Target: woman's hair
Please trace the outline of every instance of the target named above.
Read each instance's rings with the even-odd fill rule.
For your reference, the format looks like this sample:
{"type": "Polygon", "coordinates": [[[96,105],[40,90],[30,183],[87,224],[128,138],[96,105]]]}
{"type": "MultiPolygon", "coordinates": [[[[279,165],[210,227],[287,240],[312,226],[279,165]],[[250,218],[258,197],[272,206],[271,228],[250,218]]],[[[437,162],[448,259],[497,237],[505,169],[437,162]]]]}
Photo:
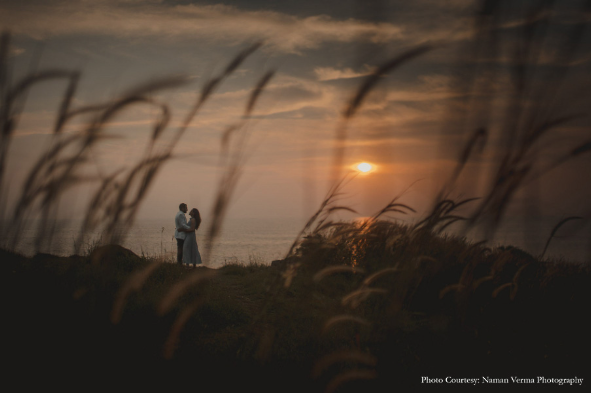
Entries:
{"type": "Polygon", "coordinates": [[[189,214],[191,215],[191,213],[195,212],[194,217],[196,221],[195,225],[195,229],[196,231],[199,227],[201,223],[201,219],[199,210],[196,208],[192,208],[189,214]]]}

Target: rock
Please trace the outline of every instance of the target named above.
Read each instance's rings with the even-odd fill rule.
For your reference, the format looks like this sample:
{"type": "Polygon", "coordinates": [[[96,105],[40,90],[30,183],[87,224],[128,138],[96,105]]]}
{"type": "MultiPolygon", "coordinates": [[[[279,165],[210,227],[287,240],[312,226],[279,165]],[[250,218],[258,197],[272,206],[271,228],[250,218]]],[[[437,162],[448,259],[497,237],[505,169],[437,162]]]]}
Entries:
{"type": "Polygon", "coordinates": [[[96,264],[102,264],[109,263],[117,261],[138,261],[142,259],[139,256],[130,250],[123,247],[119,245],[112,244],[110,245],[105,245],[97,247],[92,251],[90,255],[90,259],[91,263],[96,264]]]}
{"type": "Polygon", "coordinates": [[[284,259],[279,260],[275,260],[271,262],[271,266],[274,267],[284,268],[289,264],[294,262],[299,258],[292,256],[291,256],[284,259]]]}
{"type": "Polygon", "coordinates": [[[287,263],[287,260],[283,259],[279,260],[274,260],[271,262],[271,266],[274,267],[285,267],[287,263]]]}

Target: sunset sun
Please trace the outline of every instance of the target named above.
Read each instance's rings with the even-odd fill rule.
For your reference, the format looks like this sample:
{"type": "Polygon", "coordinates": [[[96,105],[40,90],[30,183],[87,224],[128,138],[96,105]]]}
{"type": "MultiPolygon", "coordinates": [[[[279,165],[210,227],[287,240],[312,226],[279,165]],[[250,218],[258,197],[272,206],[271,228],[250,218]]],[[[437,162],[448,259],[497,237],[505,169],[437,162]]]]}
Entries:
{"type": "Polygon", "coordinates": [[[357,170],[364,173],[370,172],[373,168],[374,167],[370,164],[365,162],[362,162],[356,166],[357,170]]]}

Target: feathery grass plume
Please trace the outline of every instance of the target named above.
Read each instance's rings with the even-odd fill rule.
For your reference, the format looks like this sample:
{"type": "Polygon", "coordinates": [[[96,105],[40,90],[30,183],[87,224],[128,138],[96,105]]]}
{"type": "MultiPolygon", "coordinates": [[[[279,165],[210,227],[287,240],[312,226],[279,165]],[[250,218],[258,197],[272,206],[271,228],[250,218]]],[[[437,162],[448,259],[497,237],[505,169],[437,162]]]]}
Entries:
{"type": "Polygon", "coordinates": [[[459,280],[458,284],[463,288],[471,288],[473,285],[475,272],[481,262],[480,259],[472,258],[467,261],[461,274],[459,280]]]}
{"type": "Polygon", "coordinates": [[[292,244],[286,254],[284,260],[291,256],[292,256],[297,247],[300,243],[303,236],[312,226],[318,220],[316,227],[316,231],[321,229],[328,218],[327,209],[331,209],[342,194],[342,190],[346,184],[347,184],[357,175],[352,173],[348,173],[337,183],[332,186],[321,203],[318,209],[310,218],[296,236],[292,244]]]}
{"type": "Polygon", "coordinates": [[[465,204],[478,200],[480,198],[469,198],[458,202],[455,202],[450,199],[441,200],[433,207],[429,215],[425,218],[417,223],[413,227],[413,232],[417,234],[434,231],[441,233],[450,225],[456,222],[468,219],[462,216],[449,214],[455,210],[465,204]]]}
{"type": "Polygon", "coordinates": [[[261,334],[254,357],[260,361],[264,361],[268,359],[272,353],[272,349],[275,338],[276,333],[274,328],[269,325],[265,325],[261,334]]]}
{"type": "Polygon", "coordinates": [[[324,334],[331,328],[338,324],[350,322],[364,326],[369,326],[372,324],[367,320],[357,316],[346,314],[338,315],[330,318],[324,325],[322,330],[324,334]]]}
{"type": "Polygon", "coordinates": [[[374,222],[384,215],[390,212],[392,212],[404,214],[408,214],[409,211],[415,213],[416,213],[416,210],[406,204],[404,204],[397,202],[403,196],[417,183],[421,180],[416,180],[409,185],[397,195],[386,205],[372,216],[374,222]]]}
{"type": "Polygon", "coordinates": [[[210,279],[216,275],[216,271],[208,268],[203,269],[201,268],[192,272],[185,278],[176,283],[166,294],[160,303],[157,310],[159,315],[163,315],[170,311],[181,296],[191,287],[198,284],[203,281],[210,279]]]}
{"type": "Polygon", "coordinates": [[[161,262],[154,261],[150,263],[144,268],[132,274],[120,288],[115,297],[111,313],[111,322],[117,325],[120,321],[129,295],[140,290],[149,277],[157,268],[161,266],[161,262]]]}
{"type": "Polygon", "coordinates": [[[514,284],[511,282],[500,285],[492,293],[492,297],[494,298],[498,297],[499,293],[503,291],[504,289],[508,288],[512,288],[514,284]]]}
{"type": "Polygon", "coordinates": [[[485,276],[478,279],[473,283],[473,289],[475,290],[479,288],[483,283],[490,281],[491,281],[495,278],[491,275],[487,275],[489,276],[485,276]]]}
{"type": "Polygon", "coordinates": [[[7,90],[8,80],[8,72],[9,74],[8,65],[8,60],[10,48],[10,35],[7,31],[3,31],[0,37],[0,94],[3,98],[5,95],[7,90]]]}
{"type": "Polygon", "coordinates": [[[392,212],[404,214],[408,214],[409,211],[415,213],[417,212],[408,205],[400,203],[394,203],[399,198],[395,198],[378,212],[374,215],[373,219],[376,220],[383,215],[392,212]]]}
{"type": "Polygon", "coordinates": [[[563,219],[554,226],[549,237],[548,238],[546,242],[543,250],[539,258],[543,259],[551,241],[560,227],[566,223],[572,220],[578,220],[583,219],[582,217],[578,216],[571,216],[563,219]]]}
{"type": "Polygon", "coordinates": [[[249,135],[246,131],[246,125],[258,100],[264,89],[276,72],[274,70],[268,72],[260,79],[251,93],[243,113],[242,118],[239,123],[228,127],[226,131],[221,138],[222,148],[221,158],[224,165],[224,172],[219,183],[213,209],[213,217],[208,228],[206,239],[205,254],[205,261],[209,261],[215,242],[221,231],[226,212],[241,176],[247,158],[246,153],[246,147],[249,135]],[[230,151],[230,144],[232,137],[237,133],[239,133],[237,142],[236,142],[232,151],[230,151]]]}
{"type": "Polygon", "coordinates": [[[439,298],[442,299],[446,295],[451,292],[462,292],[465,288],[465,286],[461,284],[457,283],[455,284],[451,284],[443,288],[439,293],[439,298]]]}
{"type": "Polygon", "coordinates": [[[344,143],[347,138],[347,124],[354,116],[361,106],[365,98],[383,77],[405,63],[424,54],[432,49],[432,45],[422,45],[406,51],[399,55],[387,61],[376,69],[373,73],[366,77],[353,96],[345,108],[340,123],[336,126],[335,142],[333,155],[332,174],[331,183],[335,183],[339,181],[345,150],[344,143]]]}
{"type": "MultiPolygon", "coordinates": [[[[440,299],[444,298],[449,292],[455,292],[455,301],[458,316],[462,324],[464,324],[466,319],[467,311],[470,302],[475,292],[477,287],[488,279],[475,281],[475,273],[482,263],[482,259],[472,256],[472,251],[475,249],[473,245],[467,249],[463,256],[465,265],[461,273],[457,283],[449,285],[440,290],[439,295],[440,299]]],[[[489,277],[492,281],[492,276],[489,277]]]]}
{"type": "MultiPolygon", "coordinates": [[[[492,152],[492,161],[484,195],[466,222],[465,230],[484,223],[485,238],[490,238],[505,215],[508,207],[519,190],[535,187],[537,179],[576,156],[588,152],[588,141],[581,143],[573,138],[575,146],[545,167],[541,159],[548,152],[547,146],[554,148],[555,144],[549,144],[550,137],[557,134],[560,128],[580,117],[569,112],[571,108],[583,103],[584,97],[572,93],[568,78],[570,68],[576,67],[576,57],[587,50],[582,48],[583,36],[588,33],[588,14],[591,9],[591,1],[586,0],[579,11],[571,15],[573,23],[561,26],[565,34],[556,35],[551,32],[560,16],[558,2],[548,1],[533,1],[526,8],[507,2],[484,1],[476,19],[474,39],[463,55],[468,55],[469,63],[463,58],[462,73],[458,81],[458,91],[465,99],[466,113],[463,117],[462,128],[472,134],[460,155],[457,167],[435,201],[435,205],[447,197],[469,161],[474,161],[473,148],[479,144],[479,152],[483,153],[485,139],[496,142],[486,148],[492,152]],[[506,76],[509,80],[509,89],[501,90],[494,86],[506,76]],[[498,111],[494,103],[499,97],[507,105],[498,111]],[[507,31],[506,23],[521,19],[520,24],[507,31]],[[501,65],[499,58],[500,54],[509,55],[501,65]],[[500,119],[500,126],[496,126],[494,119],[500,119]]],[[[538,194],[530,195],[526,217],[539,214],[538,194]]],[[[582,89],[590,90],[584,81],[582,89]]]]}
{"type": "MultiPolygon", "coordinates": [[[[87,159],[88,153],[102,136],[102,131],[112,118],[132,105],[150,105],[159,109],[160,115],[153,125],[151,137],[145,150],[144,156],[134,167],[117,169],[113,173],[102,178],[102,186],[97,191],[87,211],[77,244],[83,244],[81,240],[86,233],[101,228],[107,243],[120,243],[133,224],[139,207],[164,163],[173,157],[172,150],[199,109],[222,81],[230,75],[257,46],[253,46],[233,59],[221,75],[206,84],[198,100],[168,146],[160,151],[154,151],[155,145],[165,130],[170,120],[170,110],[167,105],[148,96],[154,93],[166,89],[174,88],[184,85],[188,80],[184,77],[170,77],[139,85],[129,90],[119,98],[106,104],[74,109],[70,108],[77,84],[79,73],[73,76],[62,101],[55,128],[56,134],[60,133],[66,121],[77,115],[96,112],[96,116],[84,132],[76,136],[76,141],[68,141],[73,145],[77,143],[76,152],[66,161],[57,158],[66,146],[59,144],[52,159],[61,165],[52,165],[43,159],[31,174],[28,184],[30,192],[26,198],[21,198],[21,204],[15,213],[15,217],[23,217],[22,214],[37,197],[38,189],[45,189],[51,191],[43,201],[43,212],[51,212],[50,207],[55,205],[65,185],[77,183],[73,174],[87,159]],[[35,185],[41,169],[48,168],[53,169],[57,166],[66,167],[57,177],[50,171],[52,182],[44,186],[35,185]]],[[[52,222],[47,213],[44,222],[52,222]]],[[[51,77],[52,73],[44,76],[51,77]]]]}
{"type": "Polygon", "coordinates": [[[362,302],[368,298],[370,294],[387,294],[388,290],[381,288],[360,288],[350,293],[343,297],[341,302],[343,306],[349,306],[352,308],[357,308],[362,302]]]}
{"type": "Polygon", "coordinates": [[[344,228],[349,227],[349,224],[344,222],[338,222],[328,221],[319,225],[315,228],[314,232],[319,233],[321,233],[328,229],[332,228],[336,228],[337,231],[339,231],[339,228],[344,228]]]}
{"type": "Polygon", "coordinates": [[[478,148],[479,152],[482,153],[488,136],[487,130],[480,126],[472,135],[466,143],[457,160],[457,164],[451,177],[440,191],[439,194],[434,201],[441,201],[453,190],[456,185],[458,179],[472,155],[475,148],[478,148]]]}
{"type": "Polygon", "coordinates": [[[316,362],[312,371],[312,376],[317,378],[331,366],[338,363],[357,363],[372,367],[375,367],[377,363],[377,358],[371,354],[357,350],[343,350],[326,355],[316,362]]]}
{"type": "Polygon", "coordinates": [[[324,268],[316,273],[313,277],[313,281],[318,282],[324,278],[333,274],[340,273],[345,273],[350,272],[356,274],[361,274],[365,273],[365,270],[357,267],[345,265],[339,266],[331,266],[324,268]]]}
{"type": "Polygon", "coordinates": [[[365,286],[367,286],[379,278],[385,275],[393,273],[399,273],[400,269],[397,267],[389,267],[380,270],[372,274],[364,279],[363,284],[365,286]]]}
{"type": "Polygon", "coordinates": [[[289,288],[291,284],[297,273],[297,269],[301,266],[301,263],[297,262],[295,263],[290,263],[283,272],[282,272],[280,277],[283,279],[285,288],[289,288]]]}
{"type": "Polygon", "coordinates": [[[257,42],[247,48],[234,57],[221,74],[205,83],[196,102],[185,118],[182,124],[176,132],[171,148],[175,145],[184,133],[200,109],[221,83],[226,79],[251,55],[262,46],[262,42],[257,42]]]}
{"type": "Polygon", "coordinates": [[[343,385],[349,382],[357,380],[369,380],[377,378],[377,372],[373,370],[365,369],[354,369],[342,373],[338,375],[330,381],[326,388],[325,393],[332,393],[336,391],[343,385]]]}
{"type": "Polygon", "coordinates": [[[514,300],[515,297],[519,288],[519,279],[525,269],[530,266],[532,262],[527,262],[520,267],[515,274],[512,281],[513,285],[511,289],[510,300],[514,300]]]}
{"type": "Polygon", "coordinates": [[[201,297],[196,298],[189,305],[182,309],[173,324],[168,335],[163,347],[163,355],[164,359],[168,360],[172,359],[178,346],[180,335],[185,325],[190,318],[202,305],[206,301],[201,297]]]}
{"type": "MultiPolygon", "coordinates": [[[[74,155],[63,157],[66,148],[70,147],[81,138],[74,137],[59,138],[61,125],[57,125],[54,130],[53,147],[48,150],[33,167],[26,180],[10,221],[9,248],[13,248],[20,237],[23,226],[31,210],[34,209],[41,212],[41,222],[37,227],[37,248],[42,241],[51,242],[51,236],[57,214],[57,202],[65,190],[74,186],[81,182],[92,181],[92,178],[76,174],[72,169],[84,161],[84,157],[74,155]]],[[[57,70],[39,72],[25,77],[15,84],[12,88],[8,87],[7,92],[2,98],[2,115],[0,120],[4,131],[2,138],[2,154],[0,158],[0,182],[2,182],[4,168],[12,135],[18,124],[18,119],[24,107],[24,101],[28,90],[38,83],[49,80],[64,79],[70,81],[68,91],[72,89],[79,73],[57,70]]],[[[65,110],[62,105],[61,111],[65,110]]]]}
{"type": "MultiPolygon", "coordinates": [[[[74,110],[70,109],[79,78],[79,73],[60,71],[45,71],[24,78],[7,95],[10,101],[23,94],[35,83],[48,79],[67,78],[69,82],[61,104],[54,129],[53,145],[40,158],[29,173],[14,212],[12,221],[13,233],[13,247],[18,238],[24,221],[29,211],[36,207],[41,213],[41,223],[37,227],[37,238],[45,241],[48,246],[51,242],[51,236],[45,235],[54,233],[58,203],[64,191],[83,182],[96,181],[96,177],[82,176],[76,173],[87,162],[90,150],[103,136],[100,131],[111,118],[131,104],[142,103],[154,104],[154,101],[141,96],[165,88],[176,87],[184,83],[184,78],[168,78],[142,85],[132,90],[121,99],[107,104],[83,107],[74,110]],[[93,122],[81,133],[60,137],[65,123],[75,116],[98,112],[93,122]]],[[[107,228],[107,241],[111,242],[112,230],[107,228]]],[[[44,244],[37,241],[38,246],[44,244]]],[[[89,230],[94,228],[84,228],[89,230]]]]}
{"type": "Polygon", "coordinates": [[[358,89],[356,93],[347,106],[343,114],[344,118],[349,119],[353,117],[361,105],[367,95],[375,86],[379,80],[392,71],[403,64],[433,49],[431,45],[422,45],[407,51],[389,60],[376,69],[373,73],[369,75],[358,89]]]}

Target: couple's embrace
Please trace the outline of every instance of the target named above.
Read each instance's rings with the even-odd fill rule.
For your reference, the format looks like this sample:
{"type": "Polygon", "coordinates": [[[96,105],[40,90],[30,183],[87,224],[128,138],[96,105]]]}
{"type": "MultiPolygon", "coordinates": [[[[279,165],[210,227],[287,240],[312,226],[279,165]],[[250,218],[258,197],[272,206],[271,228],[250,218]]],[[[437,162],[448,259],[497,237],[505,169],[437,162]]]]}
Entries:
{"type": "Polygon", "coordinates": [[[179,206],[179,210],[175,217],[175,236],[177,243],[177,263],[195,266],[202,263],[201,257],[198,249],[196,237],[196,231],[199,227],[201,223],[201,218],[198,209],[194,208],[189,212],[190,218],[188,223],[185,215],[188,209],[186,203],[181,203],[179,206]]]}

